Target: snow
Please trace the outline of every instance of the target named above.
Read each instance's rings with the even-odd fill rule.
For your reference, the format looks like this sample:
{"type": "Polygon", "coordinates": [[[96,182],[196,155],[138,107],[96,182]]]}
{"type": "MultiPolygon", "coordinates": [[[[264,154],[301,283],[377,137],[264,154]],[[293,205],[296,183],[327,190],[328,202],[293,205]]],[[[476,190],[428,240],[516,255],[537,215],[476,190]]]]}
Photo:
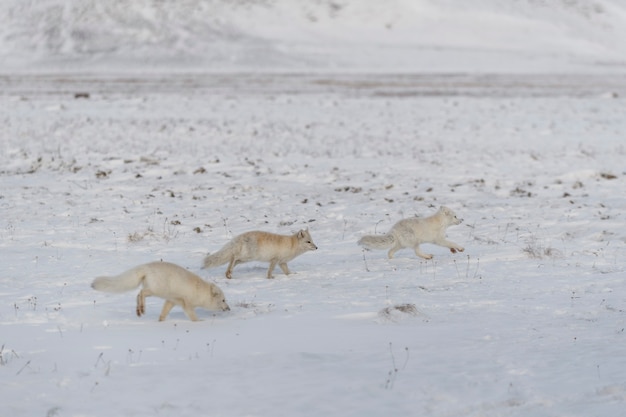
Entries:
{"type": "MultiPolygon", "coordinates": [[[[346,87],[341,76],[231,76],[213,80],[214,76],[171,77],[169,81],[74,78],[59,84],[56,77],[18,77],[8,84],[14,89],[1,97],[6,110],[2,130],[2,289],[0,298],[3,415],[195,415],[209,412],[214,415],[375,415],[405,413],[412,415],[619,415],[626,399],[624,343],[624,185],[623,98],[589,90],[582,98],[574,80],[512,76],[525,86],[501,92],[477,78],[453,79],[436,94],[394,95],[397,76],[348,77],[357,87],[346,87]],[[96,275],[115,274],[139,264],[160,259],[178,263],[222,287],[232,312],[198,311],[201,322],[191,323],[180,309],[174,309],[166,322],[157,322],[162,301],[149,298],[146,317],[134,316],[135,294],[112,295],[94,292],[88,285],[96,275]],[[201,271],[202,258],[237,234],[254,228],[287,234],[307,226],[320,250],[301,255],[289,264],[295,275],[264,279],[267,265],[255,262],[238,266],[231,281],[224,277],[225,267],[201,271]],[[449,238],[467,247],[460,255],[429,245],[434,261],[421,260],[405,249],[390,261],[384,252],[364,252],[355,243],[363,233],[382,233],[401,217],[431,214],[442,203],[456,210],[465,222],[448,230],[449,238]],[[473,79],[474,93],[458,94],[473,79]],[[93,92],[88,98],[74,98],[73,91],[93,92]]],[[[403,83],[427,83],[428,76],[404,78],[403,83]]],[[[615,77],[613,90],[624,91],[624,80],[615,77]]]]}
{"type": "Polygon", "coordinates": [[[85,0],[29,2],[9,0],[0,9],[0,82],[0,415],[15,416],[319,416],[529,416],[622,416],[626,400],[625,311],[625,91],[623,33],[626,13],[620,1],[516,2],[403,1],[380,2],[186,1],[169,4],[141,0],[128,4],[85,0]],[[155,260],[175,262],[223,288],[231,312],[197,311],[201,322],[190,322],[180,308],[174,308],[165,322],[157,322],[163,300],[148,298],[144,317],[134,315],[136,293],[106,294],[90,289],[91,280],[155,260]],[[226,266],[202,271],[202,259],[239,233],[257,229],[288,234],[307,227],[319,249],[290,261],[291,275],[265,279],[267,264],[252,262],[235,267],[231,280],[224,278],[226,266]],[[384,251],[364,251],[355,243],[364,234],[383,233],[402,217],[431,215],[443,204],[453,209],[465,222],[448,229],[448,237],[466,248],[456,255],[438,246],[423,245],[435,258],[426,261],[403,249],[390,261],[384,251]]]}

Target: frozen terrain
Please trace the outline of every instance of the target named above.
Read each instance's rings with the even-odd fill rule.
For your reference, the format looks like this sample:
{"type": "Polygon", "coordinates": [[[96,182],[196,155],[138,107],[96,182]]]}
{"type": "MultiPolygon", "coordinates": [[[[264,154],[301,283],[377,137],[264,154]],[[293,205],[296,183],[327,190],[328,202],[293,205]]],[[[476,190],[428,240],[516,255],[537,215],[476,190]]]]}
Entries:
{"type": "Polygon", "coordinates": [[[363,1],[185,1],[5,0],[0,6],[0,361],[0,416],[121,416],[587,416],[622,417],[626,403],[626,162],[626,43],[626,8],[621,0],[569,1],[425,0],[363,1]],[[232,309],[228,312],[197,311],[201,322],[192,322],[176,307],[165,322],[157,321],[163,301],[149,298],[145,317],[135,316],[135,292],[113,295],[91,290],[91,279],[157,260],[174,262],[221,286],[232,309]],[[296,274],[265,279],[267,264],[254,262],[237,266],[232,280],[224,278],[225,266],[201,271],[202,258],[241,232],[256,229],[288,234],[307,227],[320,250],[303,254],[288,264],[296,274]],[[448,237],[466,248],[463,254],[424,244],[435,259],[424,261],[405,249],[389,261],[385,251],[363,251],[355,242],[364,234],[385,233],[399,218],[432,214],[441,204],[451,207],[465,222],[448,230],[448,237]]]}
{"type": "Polygon", "coordinates": [[[554,416],[621,416],[626,401],[625,204],[624,78],[482,77],[312,76],[210,76],[128,79],[17,77],[3,80],[0,167],[1,246],[0,337],[0,414],[15,416],[287,415],[554,416]],[[157,321],[162,301],[149,299],[146,317],[134,316],[135,293],[112,295],[94,292],[88,285],[95,276],[118,273],[137,264],[160,259],[175,262],[220,285],[233,310],[224,314],[197,310],[203,322],[191,323],[179,308],[163,323],[157,321]],[[266,280],[264,263],[237,266],[232,281],[224,278],[224,267],[200,271],[201,259],[236,234],[253,229],[289,233],[308,226],[320,250],[304,254],[289,264],[297,274],[266,280]],[[447,234],[467,249],[456,256],[439,247],[424,247],[436,255],[432,262],[418,259],[407,249],[388,261],[385,252],[364,252],[354,243],[364,233],[382,233],[401,217],[431,214],[441,203],[452,207],[465,221],[447,234]],[[498,88],[498,83],[521,87],[498,88]]]}

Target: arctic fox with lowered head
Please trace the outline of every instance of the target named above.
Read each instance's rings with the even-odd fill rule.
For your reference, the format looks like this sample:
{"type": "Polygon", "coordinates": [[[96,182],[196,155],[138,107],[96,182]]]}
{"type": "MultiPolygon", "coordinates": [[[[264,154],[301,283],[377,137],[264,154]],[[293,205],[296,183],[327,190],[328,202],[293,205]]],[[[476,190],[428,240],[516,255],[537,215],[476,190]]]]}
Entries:
{"type": "Polygon", "coordinates": [[[145,298],[149,296],[156,296],[166,300],[158,321],[163,321],[175,305],[180,305],[190,320],[194,321],[198,320],[194,310],[197,306],[210,310],[219,310],[226,311],[230,310],[221,289],[214,284],[205,281],[195,274],[175,264],[164,262],[152,262],[131,269],[119,275],[110,277],[106,276],[95,278],[90,286],[96,290],[105,292],[118,293],[130,291],[140,286],[143,286],[137,297],[136,314],[140,316],[145,313],[145,298]]]}

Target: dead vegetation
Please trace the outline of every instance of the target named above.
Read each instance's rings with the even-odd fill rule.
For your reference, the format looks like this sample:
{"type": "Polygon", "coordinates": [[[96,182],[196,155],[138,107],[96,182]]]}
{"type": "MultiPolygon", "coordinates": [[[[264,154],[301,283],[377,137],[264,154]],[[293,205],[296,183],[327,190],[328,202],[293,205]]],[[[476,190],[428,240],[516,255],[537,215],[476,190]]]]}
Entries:
{"type": "Polygon", "coordinates": [[[386,307],[379,311],[378,316],[386,320],[393,321],[397,321],[399,317],[403,315],[412,316],[417,316],[421,314],[413,303],[404,303],[402,304],[398,304],[386,307]]]}
{"type": "Polygon", "coordinates": [[[557,259],[565,257],[561,251],[550,246],[545,246],[536,239],[531,239],[527,244],[522,250],[526,255],[533,259],[557,259]]]}

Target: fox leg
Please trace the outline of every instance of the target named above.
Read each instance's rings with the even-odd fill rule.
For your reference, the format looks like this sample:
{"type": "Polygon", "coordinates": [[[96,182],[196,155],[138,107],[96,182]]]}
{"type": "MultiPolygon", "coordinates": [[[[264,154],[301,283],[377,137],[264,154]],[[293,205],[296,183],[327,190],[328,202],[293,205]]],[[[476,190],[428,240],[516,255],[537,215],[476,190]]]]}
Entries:
{"type": "Polygon", "coordinates": [[[419,257],[426,259],[432,259],[433,255],[431,254],[426,254],[421,251],[419,245],[414,248],[415,254],[419,257]]]}
{"type": "Polygon", "coordinates": [[[234,257],[230,259],[230,261],[226,271],[225,276],[229,279],[233,278],[232,277],[232,271],[234,267],[238,262],[237,263],[234,257]]]}
{"type": "Polygon", "coordinates": [[[464,247],[461,246],[453,242],[446,239],[441,239],[435,242],[437,245],[449,248],[452,253],[460,252],[464,252],[464,247]]]}
{"type": "Polygon", "coordinates": [[[159,321],[164,321],[175,304],[171,301],[170,300],[166,300],[163,306],[161,313],[159,317],[159,321]]]}
{"type": "Polygon", "coordinates": [[[392,259],[394,255],[398,250],[402,249],[402,247],[396,242],[391,248],[388,252],[388,258],[391,259],[392,259]]]}
{"type": "Polygon", "coordinates": [[[150,296],[153,295],[152,292],[147,289],[143,288],[139,293],[137,297],[136,313],[140,318],[145,312],[145,298],[150,296]]]}
{"type": "Polygon", "coordinates": [[[267,274],[267,278],[270,279],[274,278],[273,275],[273,271],[277,263],[277,261],[276,260],[272,260],[271,262],[270,260],[270,265],[267,274]]]}
{"type": "Polygon", "coordinates": [[[228,267],[226,271],[226,277],[229,279],[233,278],[232,277],[232,272],[235,266],[236,266],[243,262],[239,259],[233,258],[229,263],[228,267]]]}
{"type": "Polygon", "coordinates": [[[191,321],[198,321],[198,319],[193,307],[189,305],[183,301],[182,306],[182,307],[184,311],[191,321]]]}
{"type": "Polygon", "coordinates": [[[279,263],[280,268],[281,268],[285,275],[287,275],[291,274],[291,271],[290,271],[286,262],[281,262],[283,263],[279,263]]]}

